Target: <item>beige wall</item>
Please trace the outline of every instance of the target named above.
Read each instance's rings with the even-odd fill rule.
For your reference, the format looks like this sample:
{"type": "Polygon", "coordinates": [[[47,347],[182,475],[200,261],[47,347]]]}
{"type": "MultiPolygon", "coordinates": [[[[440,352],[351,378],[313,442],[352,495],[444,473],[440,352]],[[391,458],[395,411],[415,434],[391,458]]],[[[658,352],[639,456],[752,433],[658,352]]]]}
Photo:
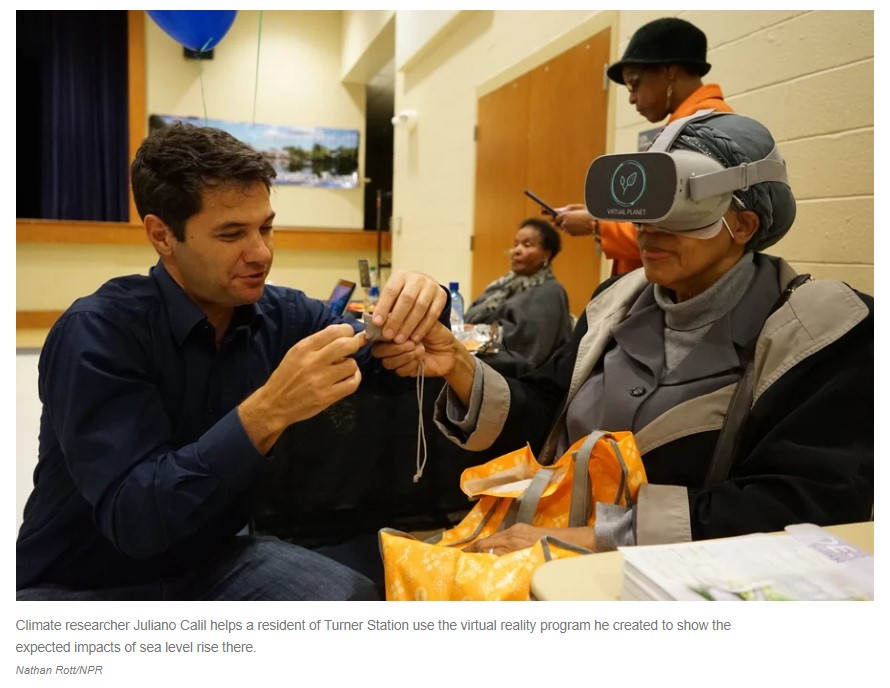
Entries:
{"type": "MultiPolygon", "coordinates": [[[[866,291],[873,292],[873,16],[871,12],[679,12],[708,33],[713,73],[735,109],[762,120],[773,130],[787,159],[800,210],[793,231],[772,250],[787,257],[797,267],[823,277],[839,277],[866,291]]],[[[397,267],[424,270],[443,282],[458,280],[465,294],[473,294],[484,285],[470,285],[475,173],[473,133],[478,97],[606,27],[613,26],[613,54],[617,59],[637,26],[664,13],[563,11],[396,11],[395,48],[397,66],[396,110],[414,108],[421,114],[414,131],[396,130],[395,153],[393,259],[397,267]]],[[[343,86],[340,77],[354,69],[392,19],[392,12],[278,12],[265,12],[256,121],[363,128],[363,88],[358,85],[343,86]]],[[[60,309],[116,273],[143,272],[155,260],[148,247],[17,246],[17,309],[22,310],[60,309]]],[[[203,64],[208,116],[244,120],[252,119],[258,12],[242,11],[211,62],[203,64]]],[[[148,112],[202,115],[203,107],[197,63],[183,59],[181,48],[151,21],[146,20],[148,112]]],[[[281,224],[352,227],[361,226],[361,192],[277,187],[273,200],[281,224]]],[[[356,276],[358,253],[278,252],[272,281],[302,288],[312,296],[325,297],[336,278],[356,276]]],[[[633,150],[638,132],[649,127],[628,104],[623,90],[611,85],[609,142],[613,150],[633,150]]]]}
{"type": "MultiPolygon", "coordinates": [[[[787,161],[790,181],[798,203],[798,215],[791,232],[767,252],[785,257],[800,271],[812,273],[815,277],[841,279],[868,293],[874,293],[873,153],[874,139],[874,68],[873,13],[869,11],[717,11],[694,11],[673,13],[694,23],[707,33],[712,71],[704,79],[719,83],[734,110],[759,120],[769,127],[787,161]]],[[[616,150],[634,150],[638,131],[652,127],[627,104],[624,89],[616,89],[616,150]]],[[[666,13],[654,12],[621,12],[619,29],[620,55],[633,32],[642,24],[666,13]]]]}
{"type": "MultiPolygon", "coordinates": [[[[360,178],[364,167],[364,86],[341,83],[343,31],[341,11],[267,11],[263,13],[259,74],[256,105],[256,121],[261,123],[360,129],[360,178]]],[[[208,118],[253,122],[259,11],[239,11],[232,28],[216,48],[213,61],[200,62],[184,59],[181,47],[146,16],[146,113],[203,116],[205,99],[208,118]],[[203,71],[204,90],[202,95],[200,67],[203,71]]],[[[108,279],[121,274],[144,273],[157,259],[147,242],[145,246],[116,246],[17,244],[16,310],[64,310],[78,297],[91,292],[108,279]]],[[[278,225],[360,229],[363,225],[363,189],[339,190],[275,186],[272,199],[278,225]]],[[[350,252],[278,250],[270,279],[274,282],[303,289],[312,297],[326,298],[339,278],[358,280],[357,258],[376,260],[376,256],[350,252]]],[[[363,33],[347,44],[360,47],[363,33]]],[[[382,26],[386,15],[375,18],[382,26]]],[[[391,15],[392,11],[372,14],[391,15]]]]}
{"type": "MultiPolygon", "coordinates": [[[[396,266],[425,270],[440,280],[469,284],[471,257],[467,249],[472,231],[475,155],[472,133],[478,97],[609,25],[613,27],[613,58],[619,58],[633,32],[644,22],[670,13],[697,23],[709,35],[711,78],[720,84],[734,109],[763,121],[774,133],[787,160],[793,188],[799,201],[798,219],[789,235],[771,251],[786,257],[798,268],[820,277],[841,278],[868,292],[873,292],[873,16],[872,12],[726,11],[593,13],[589,12],[460,12],[431,37],[428,48],[418,50],[397,75],[396,109],[413,108],[421,114],[414,132],[397,132],[395,145],[394,238],[393,258],[396,266]]],[[[611,84],[610,119],[616,127],[608,135],[612,150],[635,150],[638,131],[653,127],[628,104],[625,90],[611,84]]],[[[397,47],[404,27],[402,12],[397,12],[397,47]]],[[[476,293],[483,285],[472,285],[462,291],[476,293]]],[[[552,199],[556,203],[581,200],[579,179],[579,199],[552,199]]]]}
{"type": "Polygon", "coordinates": [[[146,274],[149,267],[157,261],[157,255],[146,239],[145,247],[75,244],[17,244],[16,297],[17,311],[65,310],[74,299],[91,293],[112,277],[129,274],[146,274]]]}
{"type": "MultiPolygon", "coordinates": [[[[596,33],[594,12],[463,11],[460,17],[451,17],[430,40],[427,48],[417,50],[406,60],[408,67],[397,72],[395,110],[416,109],[420,118],[414,131],[397,130],[395,138],[394,179],[393,263],[398,267],[411,267],[429,273],[441,282],[457,280],[468,299],[485,285],[470,285],[471,264],[470,237],[472,232],[475,179],[475,147],[473,136],[478,98],[490,82],[517,65],[538,57],[539,64],[555,54],[552,48],[580,25],[590,25],[590,33],[596,33]]],[[[401,33],[407,31],[401,10],[396,14],[396,46],[402,45],[401,33]]],[[[412,21],[418,13],[408,13],[412,21]]],[[[579,194],[584,182],[579,179],[579,194]]]]}
{"type": "Polygon", "coordinates": [[[341,75],[344,81],[351,82],[364,83],[374,76],[377,70],[394,56],[394,42],[386,40],[385,33],[395,14],[394,10],[349,10],[342,13],[341,75]]]}
{"type": "MultiPolygon", "coordinates": [[[[147,108],[149,114],[163,114],[203,116],[205,100],[208,118],[295,126],[358,129],[364,141],[364,88],[341,83],[341,11],[267,11],[263,12],[259,72],[256,80],[259,11],[239,11],[232,28],[217,47],[213,61],[184,60],[181,46],[150,20],[146,20],[147,108]],[[254,90],[257,82],[256,113],[254,118],[254,90]],[[201,85],[201,69],[203,73],[203,95],[201,85]]],[[[279,186],[275,197],[276,223],[285,226],[361,228],[363,224],[363,189],[337,190],[279,186]]]]}

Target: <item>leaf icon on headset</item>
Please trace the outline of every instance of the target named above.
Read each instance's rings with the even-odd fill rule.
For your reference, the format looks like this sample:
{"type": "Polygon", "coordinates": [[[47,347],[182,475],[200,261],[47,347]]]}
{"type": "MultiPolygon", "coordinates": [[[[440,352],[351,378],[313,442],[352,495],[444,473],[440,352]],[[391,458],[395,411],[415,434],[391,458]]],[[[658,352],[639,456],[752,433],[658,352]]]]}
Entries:
{"type": "Polygon", "coordinates": [[[634,185],[636,181],[638,172],[634,172],[626,177],[622,176],[620,178],[620,183],[622,187],[622,192],[626,194],[626,189],[634,185]]]}

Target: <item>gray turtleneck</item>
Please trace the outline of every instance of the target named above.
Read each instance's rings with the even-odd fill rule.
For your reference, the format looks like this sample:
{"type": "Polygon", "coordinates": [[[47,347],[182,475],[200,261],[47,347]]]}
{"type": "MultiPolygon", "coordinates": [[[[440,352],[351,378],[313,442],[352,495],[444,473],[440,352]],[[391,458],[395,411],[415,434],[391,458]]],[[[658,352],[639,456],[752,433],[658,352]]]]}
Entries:
{"type": "Polygon", "coordinates": [[[672,291],[660,285],[654,285],[654,296],[655,300],[664,313],[664,330],[665,366],[662,372],[662,378],[679,365],[706,333],[713,323],[734,309],[748,289],[756,274],[752,252],[746,252],[739,261],[722,276],[706,291],[681,303],[674,303],[672,291]]]}

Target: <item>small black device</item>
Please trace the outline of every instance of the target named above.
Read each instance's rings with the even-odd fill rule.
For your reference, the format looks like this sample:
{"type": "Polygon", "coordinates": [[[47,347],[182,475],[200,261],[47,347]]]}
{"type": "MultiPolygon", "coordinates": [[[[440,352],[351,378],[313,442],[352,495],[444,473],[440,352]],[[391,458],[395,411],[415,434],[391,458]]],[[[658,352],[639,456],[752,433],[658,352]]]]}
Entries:
{"type": "Polygon", "coordinates": [[[540,205],[545,212],[555,218],[558,214],[555,209],[541,199],[528,189],[525,189],[524,192],[526,196],[527,196],[540,205]]]}
{"type": "Polygon", "coordinates": [[[356,284],[341,278],[335,286],[327,302],[330,307],[333,314],[337,316],[342,316],[353,294],[356,284]]]}

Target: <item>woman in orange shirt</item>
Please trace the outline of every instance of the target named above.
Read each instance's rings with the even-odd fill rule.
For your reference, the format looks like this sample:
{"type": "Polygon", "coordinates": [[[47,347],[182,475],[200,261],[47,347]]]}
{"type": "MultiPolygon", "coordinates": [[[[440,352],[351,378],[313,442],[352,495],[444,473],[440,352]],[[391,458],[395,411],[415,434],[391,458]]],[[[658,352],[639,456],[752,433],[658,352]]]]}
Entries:
{"type": "MultiPolygon", "coordinates": [[[[655,20],[639,28],[632,37],[622,58],[607,69],[609,79],[628,87],[630,103],[650,122],[657,123],[668,117],[666,124],[704,109],[712,108],[721,112],[733,112],[732,108],[724,101],[722,92],[718,84],[704,84],[701,78],[709,72],[711,65],[706,61],[707,39],[702,31],[687,21],[672,17],[655,20]]],[[[642,266],[635,230],[631,223],[598,221],[591,216],[583,204],[571,204],[558,209],[554,224],[568,234],[576,236],[593,234],[606,256],[613,260],[613,275],[629,272],[642,266]]]]}

